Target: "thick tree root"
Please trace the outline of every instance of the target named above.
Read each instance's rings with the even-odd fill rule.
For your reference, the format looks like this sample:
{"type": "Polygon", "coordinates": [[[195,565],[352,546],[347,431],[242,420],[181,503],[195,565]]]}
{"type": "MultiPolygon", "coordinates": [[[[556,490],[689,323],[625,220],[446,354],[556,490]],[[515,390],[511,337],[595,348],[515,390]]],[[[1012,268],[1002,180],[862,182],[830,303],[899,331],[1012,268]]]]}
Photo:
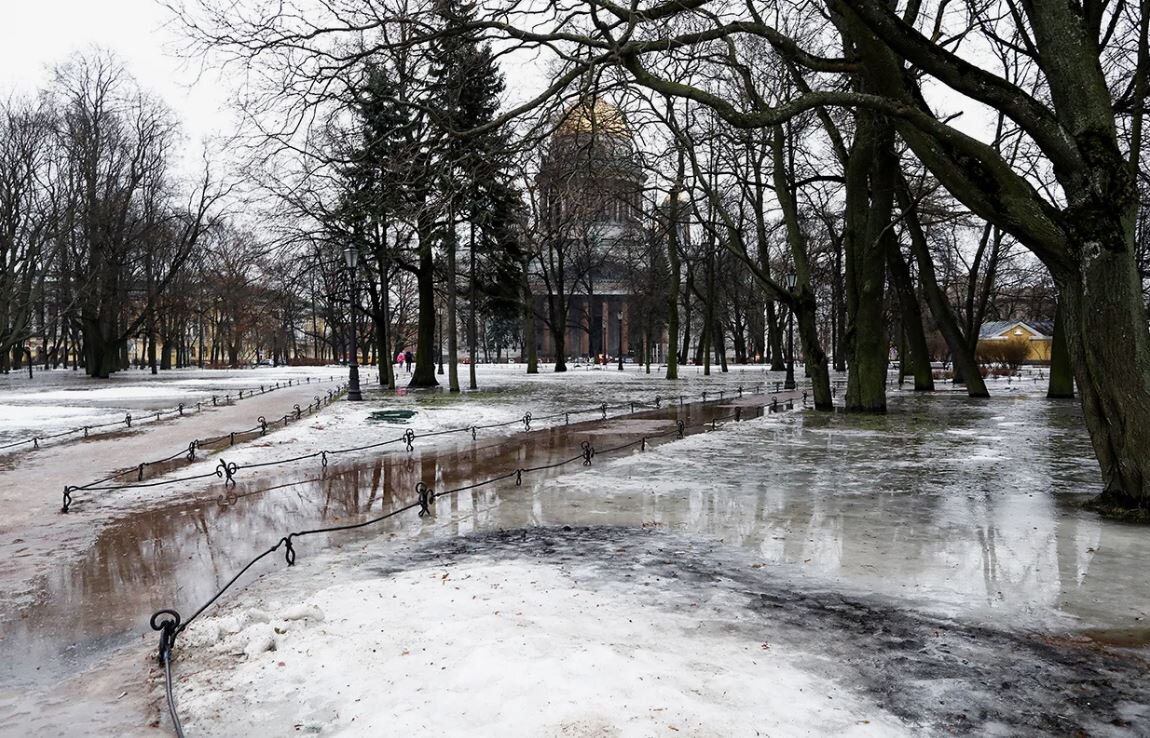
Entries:
{"type": "Polygon", "coordinates": [[[1105,518],[1122,522],[1141,524],[1150,524],[1150,507],[1146,507],[1143,501],[1118,492],[1107,490],[1083,504],[1083,508],[1097,513],[1105,518]]]}

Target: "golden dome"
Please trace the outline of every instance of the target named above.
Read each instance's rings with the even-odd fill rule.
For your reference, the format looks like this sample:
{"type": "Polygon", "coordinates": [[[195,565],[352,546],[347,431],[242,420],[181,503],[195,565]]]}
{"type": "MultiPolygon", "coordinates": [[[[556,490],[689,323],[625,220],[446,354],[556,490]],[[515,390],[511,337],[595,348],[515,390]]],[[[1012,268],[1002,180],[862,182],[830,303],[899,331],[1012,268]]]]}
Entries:
{"type": "Polygon", "coordinates": [[[614,136],[630,136],[630,132],[623,114],[617,107],[597,97],[585,97],[571,106],[563,116],[556,129],[555,135],[569,135],[586,134],[614,136]]]}

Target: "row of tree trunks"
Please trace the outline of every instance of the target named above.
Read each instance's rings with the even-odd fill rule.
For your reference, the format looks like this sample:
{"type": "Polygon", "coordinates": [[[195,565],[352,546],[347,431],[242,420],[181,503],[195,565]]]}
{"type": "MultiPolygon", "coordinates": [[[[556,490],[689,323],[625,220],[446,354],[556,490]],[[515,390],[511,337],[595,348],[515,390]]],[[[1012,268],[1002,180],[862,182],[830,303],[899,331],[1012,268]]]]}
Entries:
{"type": "Polygon", "coordinates": [[[923,328],[923,319],[917,293],[908,267],[904,259],[897,239],[893,237],[893,230],[888,229],[889,236],[885,236],[887,261],[891,282],[896,292],[900,309],[901,324],[900,377],[913,372],[915,391],[935,391],[934,382],[929,353],[923,328]]]}
{"type": "Polygon", "coordinates": [[[956,374],[960,373],[967,378],[966,384],[969,397],[989,397],[988,393],[969,341],[963,334],[948,300],[938,283],[927,239],[905,179],[901,177],[896,191],[900,208],[909,238],[909,244],[919,271],[920,283],[936,325],[948,347],[956,374]]]}

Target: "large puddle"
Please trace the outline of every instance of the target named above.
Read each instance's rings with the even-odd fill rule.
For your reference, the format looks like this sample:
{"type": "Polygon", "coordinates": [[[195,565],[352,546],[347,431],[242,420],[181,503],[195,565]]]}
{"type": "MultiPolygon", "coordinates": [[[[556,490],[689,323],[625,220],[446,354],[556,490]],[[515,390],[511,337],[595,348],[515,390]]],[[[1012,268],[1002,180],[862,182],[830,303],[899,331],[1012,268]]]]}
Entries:
{"type": "MultiPolygon", "coordinates": [[[[667,528],[716,540],[779,569],[780,575],[841,592],[872,593],[917,609],[1125,648],[1145,646],[1150,592],[1144,573],[1150,562],[1150,540],[1144,528],[1104,522],[1074,504],[1098,490],[1098,475],[1077,405],[1021,396],[973,402],[961,397],[895,395],[886,417],[786,413],[763,423],[729,424],[726,431],[671,444],[676,419],[688,420],[694,432],[733,409],[725,404],[691,405],[614,420],[559,426],[499,439],[464,440],[439,449],[391,450],[355,464],[300,462],[229,489],[212,485],[192,501],[127,516],[103,530],[81,560],[61,561],[44,582],[34,605],[0,619],[0,688],[47,690],[60,680],[108,660],[123,648],[154,640],[146,623],[154,610],[174,607],[187,618],[241,567],[289,532],[359,522],[413,502],[419,481],[439,491],[472,485],[510,472],[579,457],[583,440],[603,449],[672,430],[651,453],[595,457],[591,471],[580,462],[524,476],[521,488],[512,479],[439,498],[435,526],[420,525],[414,511],[368,529],[296,539],[296,554],[305,558],[332,544],[392,537],[422,537],[547,525],[619,525],[667,528]]],[[[235,585],[261,575],[284,576],[284,558],[276,552],[235,585]]],[[[761,409],[741,408],[745,420],[763,413],[761,409]]]]}
{"type": "MultiPolygon", "coordinates": [[[[61,561],[37,592],[34,604],[0,618],[0,682],[9,686],[49,685],[99,663],[118,647],[138,643],[141,634],[149,633],[148,619],[155,610],[172,607],[188,615],[205,602],[248,561],[290,532],[360,522],[414,502],[419,481],[439,492],[473,485],[523,469],[569,463],[524,474],[522,488],[512,478],[441,498],[435,504],[441,514],[498,507],[506,497],[518,497],[549,479],[583,468],[583,441],[601,450],[652,437],[652,445],[677,438],[677,420],[684,420],[687,434],[700,432],[717,418],[733,414],[733,406],[709,403],[636,413],[628,417],[555,426],[500,439],[468,439],[445,448],[404,450],[401,445],[357,463],[332,463],[324,469],[318,460],[287,465],[231,488],[219,484],[208,487],[192,501],[129,515],[102,530],[91,548],[77,561],[61,561]]],[[[337,534],[339,543],[413,526],[414,512],[378,526],[337,534]]],[[[301,557],[327,546],[327,534],[299,539],[294,546],[301,557]]],[[[266,558],[235,585],[283,566],[282,555],[266,558]]],[[[763,407],[739,407],[740,417],[747,419],[763,414],[763,407]]],[[[597,464],[610,458],[600,455],[591,462],[597,464]]]]}

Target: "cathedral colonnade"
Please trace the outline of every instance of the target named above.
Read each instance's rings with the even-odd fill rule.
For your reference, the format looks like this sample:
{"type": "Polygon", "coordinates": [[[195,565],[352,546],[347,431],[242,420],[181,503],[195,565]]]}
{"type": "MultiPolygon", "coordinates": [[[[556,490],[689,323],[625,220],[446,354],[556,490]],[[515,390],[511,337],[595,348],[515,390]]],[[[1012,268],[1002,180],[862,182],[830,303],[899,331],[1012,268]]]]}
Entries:
{"type": "MultiPolygon", "coordinates": [[[[566,358],[574,360],[591,360],[604,354],[612,362],[619,356],[620,313],[622,317],[622,354],[625,360],[642,361],[643,328],[639,310],[632,296],[624,294],[570,296],[566,331],[566,358]]],[[[536,320],[536,344],[540,361],[550,363],[555,361],[555,343],[551,329],[544,320],[536,320]]],[[[660,329],[651,342],[652,359],[665,360],[667,341],[666,329],[660,329]]],[[[535,296],[536,316],[547,316],[547,297],[535,296]]]]}

